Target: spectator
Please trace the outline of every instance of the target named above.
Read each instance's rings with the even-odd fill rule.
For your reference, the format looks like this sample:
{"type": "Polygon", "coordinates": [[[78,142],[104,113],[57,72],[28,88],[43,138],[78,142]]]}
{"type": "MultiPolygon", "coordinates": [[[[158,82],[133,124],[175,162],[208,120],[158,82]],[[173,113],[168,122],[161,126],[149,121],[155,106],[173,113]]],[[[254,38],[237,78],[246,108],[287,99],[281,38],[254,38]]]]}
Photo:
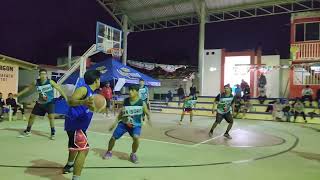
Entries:
{"type": "Polygon", "coordinates": [[[246,86],[250,86],[249,85],[246,81],[245,82],[243,78],[240,85],[240,86],[243,92],[246,86]]]}
{"type": "Polygon", "coordinates": [[[192,86],[190,88],[190,96],[196,97],[196,88],[193,83],[192,86]]]}
{"type": "Polygon", "coordinates": [[[111,109],[109,108],[111,108],[112,92],[112,87],[111,89],[110,84],[108,81],[103,88],[102,88],[100,93],[105,97],[107,104],[106,103],[107,112],[106,110],[107,117],[109,117],[109,113],[108,113],[111,109]]]}
{"type": "Polygon", "coordinates": [[[318,104],[318,109],[320,109],[320,87],[317,91],[316,96],[316,100],[318,104]]]}
{"type": "Polygon", "coordinates": [[[283,112],[287,122],[290,122],[290,119],[293,113],[291,112],[292,110],[291,106],[289,102],[289,100],[285,99],[284,99],[282,103],[283,103],[283,108],[282,110],[283,112]]]}
{"type": "Polygon", "coordinates": [[[312,106],[312,99],[313,91],[308,84],[302,91],[302,100],[301,98],[303,104],[306,98],[307,99],[308,99],[310,103],[309,107],[310,106],[312,106]]]}
{"type": "Polygon", "coordinates": [[[246,85],[243,91],[243,98],[245,101],[250,98],[250,88],[248,84],[247,87],[246,85]]]}
{"type": "Polygon", "coordinates": [[[0,91],[0,119],[3,119],[4,107],[5,103],[2,97],[2,93],[0,91]]]}
{"type": "Polygon", "coordinates": [[[262,104],[263,104],[266,98],[267,98],[266,93],[266,88],[264,87],[260,87],[258,88],[259,94],[258,99],[261,105],[262,104]]]}
{"type": "Polygon", "coordinates": [[[250,111],[252,107],[251,103],[250,103],[249,99],[242,99],[240,103],[241,104],[240,109],[241,114],[242,112],[242,118],[243,120],[246,116],[246,113],[250,111]]]}
{"type": "Polygon", "coordinates": [[[237,98],[241,98],[241,97],[242,93],[241,95],[242,91],[239,84],[237,84],[235,90],[235,97],[237,98]]]}
{"type": "Polygon", "coordinates": [[[283,107],[280,101],[280,99],[277,99],[275,103],[273,105],[273,110],[272,112],[273,120],[282,120],[284,116],[283,110],[282,112],[283,107]]]}
{"type": "Polygon", "coordinates": [[[273,110],[273,104],[277,102],[275,101],[270,101],[268,104],[268,106],[265,112],[272,112],[273,110]]]}
{"type": "MultiPolygon", "coordinates": [[[[238,118],[237,117],[240,112],[241,104],[242,103],[241,100],[241,95],[240,97],[238,96],[235,97],[235,104],[234,109],[233,113],[234,111],[233,116],[234,118],[238,118]]],[[[241,94],[241,91],[240,92],[241,94]]]]}
{"type": "Polygon", "coordinates": [[[267,82],[266,77],[263,75],[265,74],[261,74],[258,80],[258,87],[264,88],[266,86],[267,82]]]}
{"type": "Polygon", "coordinates": [[[166,102],[169,103],[167,102],[172,102],[173,96],[173,92],[172,94],[171,90],[169,90],[166,96],[166,102]]]}
{"type": "Polygon", "coordinates": [[[23,120],[27,120],[26,119],[24,116],[24,109],[22,105],[17,104],[16,100],[14,98],[12,93],[10,93],[9,92],[8,97],[6,100],[6,104],[7,106],[11,106],[11,108],[13,112],[13,114],[11,115],[15,116],[17,112],[17,110],[20,110],[22,114],[23,120]]]}
{"type": "Polygon", "coordinates": [[[180,103],[183,98],[184,100],[185,93],[183,87],[182,89],[182,85],[181,84],[177,90],[177,92],[179,100],[178,104],[180,107],[180,103]]]}
{"type": "Polygon", "coordinates": [[[296,119],[298,115],[302,115],[302,116],[304,120],[306,124],[307,122],[306,117],[304,111],[304,105],[299,98],[298,98],[295,104],[294,105],[294,122],[296,122],[296,119]]]}

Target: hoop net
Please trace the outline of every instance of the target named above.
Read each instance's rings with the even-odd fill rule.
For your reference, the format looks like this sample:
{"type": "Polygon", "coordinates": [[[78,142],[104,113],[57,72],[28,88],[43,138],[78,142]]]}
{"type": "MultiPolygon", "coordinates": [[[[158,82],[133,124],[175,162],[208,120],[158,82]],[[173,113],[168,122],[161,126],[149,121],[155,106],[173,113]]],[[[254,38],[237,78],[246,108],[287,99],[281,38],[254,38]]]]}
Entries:
{"type": "Polygon", "coordinates": [[[123,50],[124,49],[116,48],[111,48],[107,50],[107,54],[111,54],[113,58],[120,58],[122,56],[123,50]]]}

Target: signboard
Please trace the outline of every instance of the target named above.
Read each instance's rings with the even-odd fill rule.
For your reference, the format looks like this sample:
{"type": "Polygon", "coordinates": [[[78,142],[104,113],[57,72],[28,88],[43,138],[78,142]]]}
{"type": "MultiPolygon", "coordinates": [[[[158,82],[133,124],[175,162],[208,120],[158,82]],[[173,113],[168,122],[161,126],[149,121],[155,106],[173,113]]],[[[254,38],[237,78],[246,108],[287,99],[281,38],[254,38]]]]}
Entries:
{"type": "Polygon", "coordinates": [[[16,94],[18,90],[18,75],[19,67],[14,65],[8,64],[1,62],[0,63],[0,91],[3,95],[3,99],[6,99],[9,92],[10,93],[16,94]]]}

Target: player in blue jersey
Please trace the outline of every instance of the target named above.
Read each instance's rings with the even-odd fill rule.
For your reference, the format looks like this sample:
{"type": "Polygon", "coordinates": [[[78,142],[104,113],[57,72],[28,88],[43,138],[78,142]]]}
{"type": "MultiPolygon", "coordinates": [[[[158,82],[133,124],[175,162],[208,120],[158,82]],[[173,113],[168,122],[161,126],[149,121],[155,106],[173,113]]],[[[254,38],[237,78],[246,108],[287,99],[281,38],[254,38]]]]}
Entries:
{"type": "Polygon", "coordinates": [[[88,70],[84,75],[85,84],[75,90],[71,97],[69,101],[70,106],[67,113],[65,117],[65,128],[64,128],[68,135],[69,139],[68,145],[69,151],[68,161],[63,170],[64,175],[73,171],[73,180],[79,180],[84,163],[89,150],[89,146],[86,133],[92,118],[93,114],[89,109],[93,104],[93,100],[91,96],[93,95],[95,90],[97,90],[100,86],[100,72],[96,70],[88,70]]]}
{"type": "Polygon", "coordinates": [[[132,151],[130,155],[130,160],[134,163],[138,163],[138,160],[136,154],[139,144],[139,138],[141,133],[141,129],[142,121],[144,114],[147,116],[148,122],[151,127],[150,115],[147,106],[145,102],[139,98],[139,88],[137,85],[129,86],[129,98],[126,98],[124,101],[123,107],[120,112],[115,123],[111,126],[109,130],[112,131],[117,124],[117,128],[114,131],[109,143],[108,149],[104,156],[105,159],[108,159],[112,157],[112,150],[116,141],[123,136],[127,131],[132,138],[133,140],[132,151]]]}
{"type": "Polygon", "coordinates": [[[36,116],[45,116],[46,113],[48,113],[48,117],[50,122],[51,132],[50,140],[54,140],[55,136],[54,115],[54,111],[55,113],[53,98],[54,100],[54,89],[58,90],[58,91],[67,101],[67,97],[66,95],[62,90],[60,86],[56,84],[53,80],[48,79],[47,75],[47,71],[44,69],[40,69],[39,74],[40,78],[38,79],[32,84],[17,94],[16,97],[18,97],[36,88],[39,94],[39,97],[33,109],[29,118],[27,127],[19,137],[23,137],[30,136],[31,134],[31,129],[34,122],[36,116]]]}

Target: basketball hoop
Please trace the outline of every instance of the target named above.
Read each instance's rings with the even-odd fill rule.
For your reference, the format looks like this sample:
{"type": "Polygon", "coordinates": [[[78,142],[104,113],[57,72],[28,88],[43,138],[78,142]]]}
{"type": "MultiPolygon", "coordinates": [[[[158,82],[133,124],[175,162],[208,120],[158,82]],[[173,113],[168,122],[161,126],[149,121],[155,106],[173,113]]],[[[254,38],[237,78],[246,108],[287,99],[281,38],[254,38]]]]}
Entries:
{"type": "Polygon", "coordinates": [[[120,58],[122,56],[123,50],[124,49],[116,48],[111,48],[107,50],[107,54],[111,54],[112,56],[112,57],[116,58],[120,58]]]}

